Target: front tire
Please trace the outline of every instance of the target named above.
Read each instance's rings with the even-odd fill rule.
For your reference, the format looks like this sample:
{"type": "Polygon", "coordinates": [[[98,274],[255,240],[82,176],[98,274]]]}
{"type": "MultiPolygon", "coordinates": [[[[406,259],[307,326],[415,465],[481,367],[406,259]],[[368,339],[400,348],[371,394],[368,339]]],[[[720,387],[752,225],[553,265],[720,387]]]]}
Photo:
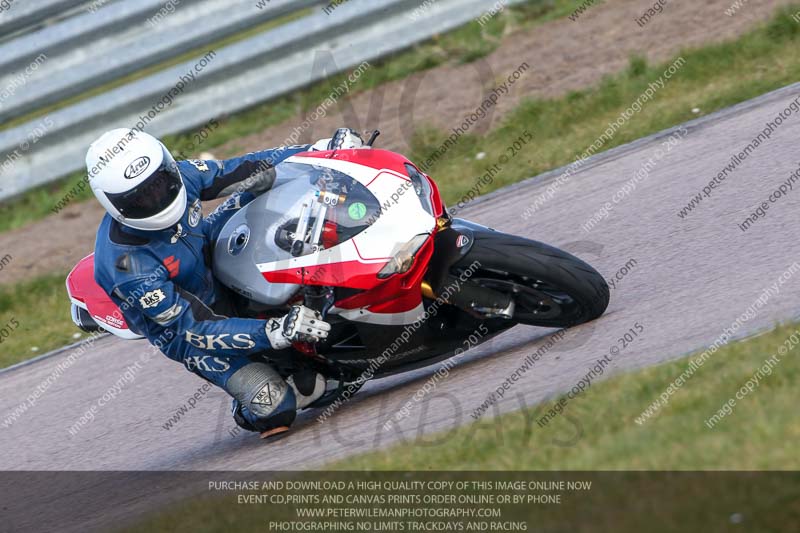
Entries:
{"type": "Polygon", "coordinates": [[[493,231],[475,231],[472,249],[453,266],[463,271],[477,260],[479,264],[470,279],[470,283],[511,295],[515,301],[514,321],[529,325],[548,327],[570,327],[596,319],[603,314],[609,304],[609,288],[603,277],[587,263],[568,253],[543,243],[516,236],[493,231]]]}

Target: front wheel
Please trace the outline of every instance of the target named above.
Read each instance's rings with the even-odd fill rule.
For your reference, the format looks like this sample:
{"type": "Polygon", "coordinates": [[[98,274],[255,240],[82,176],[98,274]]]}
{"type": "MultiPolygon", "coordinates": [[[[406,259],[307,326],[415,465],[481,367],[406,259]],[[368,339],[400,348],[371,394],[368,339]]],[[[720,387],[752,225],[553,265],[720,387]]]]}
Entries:
{"type": "Polygon", "coordinates": [[[596,319],[603,314],[609,302],[609,288],[603,277],[591,266],[571,254],[542,243],[516,236],[493,231],[475,231],[472,249],[453,266],[457,269],[462,270],[474,264],[469,283],[511,296],[514,302],[513,320],[523,324],[547,327],[569,327],[596,319]]]}

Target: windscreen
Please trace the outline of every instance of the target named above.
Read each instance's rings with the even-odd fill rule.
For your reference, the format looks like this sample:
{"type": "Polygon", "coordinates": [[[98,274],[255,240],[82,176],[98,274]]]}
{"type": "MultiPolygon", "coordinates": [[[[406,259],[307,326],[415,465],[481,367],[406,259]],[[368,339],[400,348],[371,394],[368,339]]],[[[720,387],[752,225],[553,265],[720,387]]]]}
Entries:
{"type": "Polygon", "coordinates": [[[277,173],[275,186],[270,195],[281,196],[281,203],[286,206],[287,211],[275,234],[275,241],[278,246],[296,256],[330,248],[355,236],[366,229],[379,217],[380,207],[376,198],[367,188],[346,174],[329,168],[300,163],[282,163],[275,168],[277,173]]]}

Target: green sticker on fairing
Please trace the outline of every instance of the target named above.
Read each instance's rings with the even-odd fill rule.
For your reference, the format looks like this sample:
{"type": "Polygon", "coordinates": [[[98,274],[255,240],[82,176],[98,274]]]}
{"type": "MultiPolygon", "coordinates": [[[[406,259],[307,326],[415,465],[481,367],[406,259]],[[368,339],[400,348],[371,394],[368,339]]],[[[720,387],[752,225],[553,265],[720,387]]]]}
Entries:
{"type": "Polygon", "coordinates": [[[348,210],[348,214],[352,220],[359,220],[365,217],[367,210],[365,204],[361,202],[354,202],[349,206],[348,210]]]}

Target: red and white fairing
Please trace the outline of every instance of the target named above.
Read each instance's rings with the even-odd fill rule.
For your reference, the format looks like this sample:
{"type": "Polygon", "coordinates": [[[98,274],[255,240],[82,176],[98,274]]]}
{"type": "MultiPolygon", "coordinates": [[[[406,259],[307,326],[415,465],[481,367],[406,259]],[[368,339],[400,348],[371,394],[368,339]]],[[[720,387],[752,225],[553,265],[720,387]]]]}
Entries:
{"type": "Polygon", "coordinates": [[[328,153],[295,156],[286,161],[335,170],[350,177],[368,190],[382,207],[380,213],[369,226],[354,237],[332,247],[318,250],[302,256],[261,263],[256,266],[267,281],[274,283],[307,283],[311,279],[315,285],[340,286],[368,291],[338,302],[331,311],[351,320],[382,324],[410,324],[421,318],[423,311],[420,286],[425,265],[432,252],[432,236],[436,228],[436,216],[425,209],[415,190],[405,165],[411,163],[394,153],[382,151],[349,150],[337,152],[332,159],[328,153]],[[416,254],[415,263],[409,271],[382,279],[377,276],[406,244],[421,235],[429,236],[416,254]]]}
{"type": "MultiPolygon", "coordinates": [[[[90,254],[80,261],[69,274],[66,281],[67,291],[71,302],[74,306],[87,312],[96,323],[105,330],[119,337],[130,340],[143,338],[141,336],[131,331],[120,309],[94,280],[94,254],[90,254]]],[[[73,316],[73,320],[78,322],[77,318],[73,316]]]]}

